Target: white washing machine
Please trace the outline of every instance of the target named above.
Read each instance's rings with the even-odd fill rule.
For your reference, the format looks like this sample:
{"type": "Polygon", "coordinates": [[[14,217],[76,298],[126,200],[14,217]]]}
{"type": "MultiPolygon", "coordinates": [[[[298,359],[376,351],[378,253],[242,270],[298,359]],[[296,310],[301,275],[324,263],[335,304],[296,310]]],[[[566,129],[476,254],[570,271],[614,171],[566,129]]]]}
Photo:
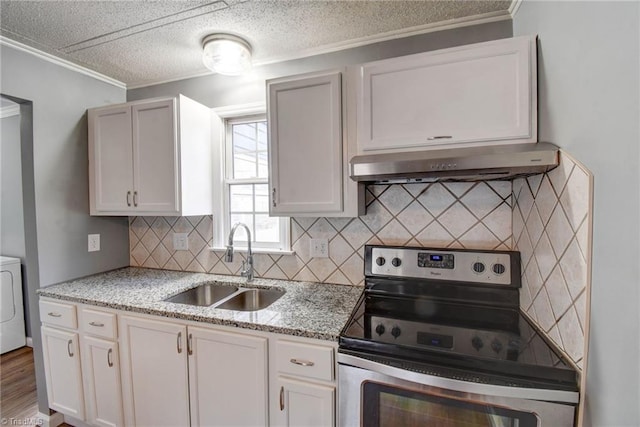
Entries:
{"type": "Polygon", "coordinates": [[[9,351],[22,347],[26,344],[23,301],[22,288],[21,263],[19,258],[0,257],[0,275],[1,279],[0,286],[0,353],[4,354],[9,351]]]}

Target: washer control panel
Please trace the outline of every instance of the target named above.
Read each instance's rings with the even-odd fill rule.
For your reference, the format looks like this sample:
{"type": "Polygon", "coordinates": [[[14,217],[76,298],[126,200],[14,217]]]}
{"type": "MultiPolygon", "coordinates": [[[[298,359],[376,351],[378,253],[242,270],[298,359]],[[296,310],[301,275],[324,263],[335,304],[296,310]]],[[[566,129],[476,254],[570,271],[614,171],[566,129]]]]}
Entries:
{"type": "Polygon", "coordinates": [[[497,251],[493,252],[483,251],[450,251],[425,248],[411,248],[383,247],[373,246],[371,250],[371,256],[366,262],[370,263],[370,271],[373,276],[384,276],[456,281],[490,284],[511,285],[511,257],[516,256],[516,252],[497,251]]]}

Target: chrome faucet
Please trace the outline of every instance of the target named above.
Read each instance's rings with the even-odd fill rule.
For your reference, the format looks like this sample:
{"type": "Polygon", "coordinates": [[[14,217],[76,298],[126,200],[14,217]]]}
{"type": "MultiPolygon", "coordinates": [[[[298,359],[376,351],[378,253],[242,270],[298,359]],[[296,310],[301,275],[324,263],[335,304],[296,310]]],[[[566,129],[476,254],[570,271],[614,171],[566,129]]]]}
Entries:
{"type": "Polygon", "coordinates": [[[233,254],[234,250],[233,245],[233,237],[238,226],[242,227],[246,230],[247,236],[248,245],[247,260],[242,262],[241,276],[246,277],[248,282],[252,281],[254,276],[253,261],[253,256],[251,246],[251,233],[248,227],[243,223],[238,222],[234,224],[230,232],[228,239],[228,243],[224,258],[225,262],[229,263],[233,262],[233,254]]]}

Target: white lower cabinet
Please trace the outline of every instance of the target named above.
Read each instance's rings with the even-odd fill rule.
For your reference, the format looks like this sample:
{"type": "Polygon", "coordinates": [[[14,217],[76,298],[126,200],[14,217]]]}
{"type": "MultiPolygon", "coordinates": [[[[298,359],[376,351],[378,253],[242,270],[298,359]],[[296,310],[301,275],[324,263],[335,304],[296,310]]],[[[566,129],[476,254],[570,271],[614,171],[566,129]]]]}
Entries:
{"type": "Polygon", "coordinates": [[[189,407],[189,390],[187,364],[186,333],[186,326],[170,322],[122,316],[119,323],[120,327],[122,349],[122,372],[125,424],[129,426],[190,426],[189,407]]]}
{"type": "Polygon", "coordinates": [[[251,336],[196,327],[189,327],[189,370],[191,410],[191,422],[193,426],[268,426],[268,389],[267,338],[251,336]]]}
{"type": "Polygon", "coordinates": [[[332,427],[336,425],[335,343],[318,340],[225,326],[211,325],[147,315],[130,315],[124,312],[42,299],[40,303],[44,359],[49,406],[83,425],[106,427],[213,426],[221,427],[246,426],[332,427]]]}
{"type": "Polygon", "coordinates": [[[80,306],[79,315],[79,324],[81,348],[82,372],[85,394],[86,420],[89,424],[102,427],[117,427],[124,426],[119,354],[116,313],[108,312],[90,307],[80,306]]]}
{"type": "Polygon", "coordinates": [[[132,426],[268,426],[268,389],[267,338],[208,328],[191,326],[160,320],[122,316],[120,321],[122,341],[122,366],[126,424],[132,426]]]}
{"type": "Polygon", "coordinates": [[[80,353],[78,341],[79,337],[78,333],[50,327],[45,325],[41,329],[48,400],[50,408],[62,413],[81,420],[84,420],[84,407],[80,353]]]}
{"type": "Polygon", "coordinates": [[[123,416],[119,356],[117,336],[116,314],[71,303],[40,299],[40,315],[43,325],[41,329],[43,342],[43,351],[47,391],[49,407],[77,421],[103,427],[117,427],[123,425],[123,416]]]}
{"type": "Polygon", "coordinates": [[[280,409],[284,414],[284,425],[290,427],[326,427],[335,425],[335,387],[326,385],[317,384],[285,378],[278,378],[278,382],[280,393],[279,401],[280,409]]]}
{"type": "Polygon", "coordinates": [[[291,427],[334,427],[336,422],[335,349],[334,344],[316,340],[288,337],[275,339],[274,350],[274,356],[276,387],[273,392],[278,394],[272,405],[274,412],[272,419],[272,425],[291,427]]]}
{"type": "Polygon", "coordinates": [[[87,420],[90,424],[103,427],[115,427],[123,425],[123,414],[121,390],[118,344],[115,342],[93,337],[82,337],[83,376],[86,392],[87,420]]]}

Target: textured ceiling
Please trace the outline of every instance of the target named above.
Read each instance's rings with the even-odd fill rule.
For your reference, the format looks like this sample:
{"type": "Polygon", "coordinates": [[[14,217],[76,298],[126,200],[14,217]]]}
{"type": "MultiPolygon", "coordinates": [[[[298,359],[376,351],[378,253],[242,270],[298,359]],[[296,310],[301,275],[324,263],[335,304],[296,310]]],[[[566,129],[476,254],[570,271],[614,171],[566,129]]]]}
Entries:
{"type": "Polygon", "coordinates": [[[0,35],[77,64],[123,82],[132,87],[204,74],[208,71],[201,63],[201,40],[208,34],[220,32],[232,33],[244,38],[252,45],[255,63],[266,63],[303,56],[373,39],[382,34],[401,35],[438,22],[480,15],[487,16],[506,13],[512,1],[417,0],[367,1],[268,0],[168,1],[18,1],[2,0],[0,4],[0,35]]]}

